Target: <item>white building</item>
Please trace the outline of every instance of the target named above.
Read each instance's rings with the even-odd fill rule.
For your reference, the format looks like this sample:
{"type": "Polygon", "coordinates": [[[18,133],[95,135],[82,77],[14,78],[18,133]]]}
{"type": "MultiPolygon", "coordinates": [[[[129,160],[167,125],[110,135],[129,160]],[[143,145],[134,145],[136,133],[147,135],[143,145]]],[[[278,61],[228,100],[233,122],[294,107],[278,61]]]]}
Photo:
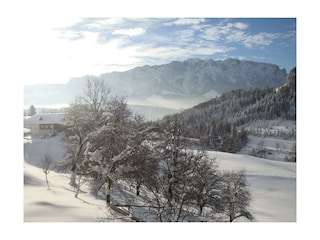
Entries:
{"type": "Polygon", "coordinates": [[[31,131],[31,136],[34,137],[46,137],[51,136],[58,132],[62,130],[64,123],[64,118],[65,114],[57,113],[53,114],[36,114],[29,118],[24,120],[24,122],[25,128],[29,128],[31,131]]]}

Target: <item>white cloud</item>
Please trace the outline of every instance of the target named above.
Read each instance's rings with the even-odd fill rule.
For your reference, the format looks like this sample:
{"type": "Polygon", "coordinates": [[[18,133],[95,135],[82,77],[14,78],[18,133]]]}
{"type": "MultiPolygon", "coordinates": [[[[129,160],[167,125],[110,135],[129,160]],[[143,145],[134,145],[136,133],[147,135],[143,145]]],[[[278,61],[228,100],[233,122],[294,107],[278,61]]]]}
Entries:
{"type": "Polygon", "coordinates": [[[233,23],[228,23],[227,25],[223,26],[219,26],[218,30],[219,32],[219,34],[227,35],[228,34],[233,30],[234,30],[235,26],[233,23]]]}
{"type": "Polygon", "coordinates": [[[108,19],[99,19],[90,23],[89,23],[86,25],[89,30],[94,30],[99,31],[121,23],[124,21],[122,18],[110,18],[108,19]]]}
{"type": "Polygon", "coordinates": [[[191,29],[187,29],[185,30],[177,31],[176,33],[177,39],[178,42],[179,40],[179,43],[185,43],[193,40],[194,32],[195,31],[191,29]]]}
{"type": "Polygon", "coordinates": [[[239,22],[235,23],[234,24],[234,25],[237,29],[244,30],[248,28],[249,26],[250,25],[245,23],[239,22]]]}
{"type": "MultiPolygon", "coordinates": [[[[175,32],[179,35],[161,35],[153,33],[147,37],[153,40],[142,43],[137,43],[129,45],[130,41],[122,36],[135,36],[148,33],[143,27],[129,28],[123,28],[115,29],[115,26],[110,26],[109,31],[113,28],[113,37],[109,37],[107,41],[101,42],[101,33],[108,25],[117,22],[113,19],[111,20],[98,20],[85,23],[96,29],[95,31],[88,31],[74,28],[74,31],[65,30],[65,32],[51,31],[49,33],[47,28],[43,27],[36,30],[38,36],[37,41],[32,40],[32,46],[29,54],[33,56],[34,71],[31,73],[32,69],[29,69],[31,77],[27,78],[25,84],[32,84],[37,82],[41,82],[45,79],[47,83],[54,82],[66,83],[70,78],[85,75],[99,75],[106,72],[115,71],[124,71],[141,65],[150,64],[152,60],[161,63],[179,59],[188,58],[197,55],[208,56],[217,53],[226,52],[230,50],[204,41],[194,41],[195,29],[185,29],[175,32]],[[181,47],[181,42],[188,43],[187,47],[181,47]],[[69,41],[73,39],[77,39],[77,41],[69,41]],[[47,30],[44,34],[43,28],[47,30]],[[98,28],[103,30],[98,32],[98,28]],[[63,38],[60,37],[63,32],[63,38]]],[[[118,18],[117,21],[122,21],[118,18]]]]}
{"type": "Polygon", "coordinates": [[[165,25],[169,26],[174,25],[196,25],[202,23],[206,21],[204,18],[180,18],[176,20],[177,21],[165,23],[165,25]]]}
{"type": "Polygon", "coordinates": [[[249,26],[248,24],[240,22],[234,23],[228,23],[225,25],[221,25],[209,27],[204,29],[202,37],[207,40],[216,42],[221,41],[237,43],[243,44],[245,47],[250,48],[258,46],[259,47],[267,46],[273,43],[276,38],[281,38],[281,34],[277,33],[268,33],[262,32],[253,34],[248,31],[247,30],[249,26]]]}
{"type": "Polygon", "coordinates": [[[225,41],[226,40],[229,42],[243,42],[249,37],[251,36],[246,33],[247,32],[236,30],[234,30],[229,33],[231,34],[227,34],[225,37],[225,41]]]}
{"type": "Polygon", "coordinates": [[[280,37],[280,34],[272,33],[266,33],[262,32],[254,35],[249,35],[245,37],[242,41],[245,46],[249,48],[256,46],[266,46],[271,44],[276,39],[280,37]]]}
{"type": "Polygon", "coordinates": [[[132,36],[136,36],[144,34],[146,32],[145,29],[141,28],[132,28],[128,29],[118,29],[113,31],[112,34],[113,35],[121,35],[132,36]]]}
{"type": "Polygon", "coordinates": [[[186,48],[181,48],[181,47],[177,45],[177,46],[174,45],[162,47],[156,47],[156,48],[151,45],[147,46],[146,45],[140,46],[136,46],[135,51],[135,55],[142,58],[146,57],[146,58],[150,57],[159,59],[159,63],[165,59],[171,59],[188,58],[192,56],[197,55],[210,56],[219,53],[223,53],[227,52],[231,50],[231,48],[229,48],[217,46],[212,43],[205,46],[199,46],[196,42],[195,44],[191,44],[186,48]]]}
{"type": "Polygon", "coordinates": [[[279,38],[290,37],[281,33],[250,33],[248,24],[240,22],[231,23],[225,21],[215,25],[211,25],[203,19],[184,18],[176,20],[171,20],[170,25],[180,25],[179,29],[173,27],[174,32],[170,32],[168,27],[163,28],[163,21],[154,20],[138,19],[128,21],[125,19],[114,18],[110,19],[87,19],[76,22],[72,19],[66,23],[69,27],[61,28],[57,32],[52,24],[48,29],[48,21],[33,21],[32,29],[27,31],[23,40],[26,46],[22,48],[24,53],[21,62],[27,62],[29,57],[33,56],[32,63],[33,67],[25,68],[22,72],[27,73],[28,77],[24,77],[26,84],[45,81],[50,82],[67,82],[70,78],[89,74],[98,75],[102,73],[113,71],[123,71],[146,64],[159,64],[170,61],[184,59],[196,56],[211,57],[215,54],[223,55],[229,53],[233,50],[232,43],[238,43],[248,48],[257,47],[263,47],[274,42],[279,38]],[[137,36],[141,36],[142,42],[132,42],[130,38],[124,36],[137,36]],[[160,33],[156,30],[159,25],[161,30],[166,29],[160,33]],[[106,41],[100,41],[103,36],[106,41]]]}
{"type": "Polygon", "coordinates": [[[204,31],[204,33],[202,37],[207,40],[216,41],[220,39],[221,35],[220,29],[217,27],[213,26],[213,27],[206,28],[204,31]]]}
{"type": "Polygon", "coordinates": [[[244,35],[244,32],[240,30],[245,30],[248,25],[243,23],[237,22],[239,23],[227,23],[226,25],[222,25],[212,26],[204,29],[203,34],[204,32],[203,38],[207,40],[216,41],[226,38],[226,39],[233,40],[233,39],[235,35],[237,36],[244,35]]]}
{"type": "Polygon", "coordinates": [[[192,50],[193,54],[198,55],[205,55],[210,56],[219,53],[224,53],[228,52],[233,49],[231,48],[221,47],[215,46],[209,47],[210,46],[206,47],[199,48],[192,50]]]}

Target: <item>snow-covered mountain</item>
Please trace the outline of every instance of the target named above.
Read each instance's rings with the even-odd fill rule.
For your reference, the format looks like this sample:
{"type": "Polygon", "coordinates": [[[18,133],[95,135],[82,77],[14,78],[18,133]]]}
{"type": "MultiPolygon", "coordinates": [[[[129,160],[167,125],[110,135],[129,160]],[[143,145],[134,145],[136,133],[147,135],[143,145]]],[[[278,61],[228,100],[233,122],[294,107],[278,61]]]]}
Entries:
{"type": "MultiPolygon", "coordinates": [[[[236,59],[214,60],[189,59],[184,61],[175,61],[168,64],[138,67],[124,72],[115,72],[102,74],[98,77],[107,83],[114,94],[127,96],[129,103],[144,105],[155,105],[163,107],[180,108],[186,108],[231,90],[240,88],[245,89],[252,87],[259,87],[267,85],[271,85],[277,87],[282,85],[286,81],[287,73],[285,69],[280,69],[278,65],[236,59]],[[150,99],[159,99],[166,100],[166,105],[154,103],[150,103],[150,99]],[[184,104],[179,104],[174,107],[169,106],[177,101],[184,104]]],[[[74,78],[64,85],[40,85],[26,86],[24,89],[24,105],[30,105],[57,104],[68,103],[73,100],[75,96],[82,92],[86,81],[94,76],[83,76],[85,77],[74,78]]]]}
{"type": "Polygon", "coordinates": [[[242,61],[235,59],[228,59],[215,61],[211,59],[207,60],[193,59],[189,59],[182,62],[175,61],[168,64],[153,66],[145,66],[136,68],[122,73],[118,72],[109,73],[101,75],[101,78],[108,82],[110,86],[119,91],[123,91],[125,95],[134,96],[149,96],[155,94],[165,94],[196,95],[202,95],[214,90],[218,93],[222,93],[234,89],[241,88],[260,87],[266,85],[270,85],[277,86],[283,84],[286,78],[287,74],[285,70],[281,70],[278,66],[270,64],[247,61],[242,61]]]}

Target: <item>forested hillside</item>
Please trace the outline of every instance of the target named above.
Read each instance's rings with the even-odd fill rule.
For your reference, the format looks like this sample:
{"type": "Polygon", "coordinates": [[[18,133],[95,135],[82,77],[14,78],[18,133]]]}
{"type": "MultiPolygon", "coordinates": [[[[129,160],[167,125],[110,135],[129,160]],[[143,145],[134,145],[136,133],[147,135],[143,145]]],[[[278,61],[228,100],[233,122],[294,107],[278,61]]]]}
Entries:
{"type": "Polygon", "coordinates": [[[262,88],[253,88],[248,90],[240,89],[231,91],[213,99],[186,110],[179,114],[171,115],[163,119],[160,124],[164,124],[174,118],[180,118],[183,136],[187,137],[200,139],[202,144],[220,151],[233,152],[240,150],[246,143],[246,131],[242,128],[244,124],[257,120],[270,120],[278,118],[289,119],[295,120],[296,116],[296,67],[291,71],[284,85],[278,88],[271,87],[267,86],[262,88]]]}

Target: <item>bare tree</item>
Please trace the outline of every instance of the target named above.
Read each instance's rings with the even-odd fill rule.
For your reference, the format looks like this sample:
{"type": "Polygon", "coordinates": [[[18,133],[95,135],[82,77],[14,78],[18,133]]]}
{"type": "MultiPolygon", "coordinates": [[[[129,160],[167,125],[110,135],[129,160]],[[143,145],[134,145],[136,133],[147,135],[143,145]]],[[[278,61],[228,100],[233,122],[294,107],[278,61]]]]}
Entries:
{"type": "Polygon", "coordinates": [[[121,175],[120,167],[134,155],[133,147],[129,145],[129,140],[132,128],[131,124],[132,118],[131,120],[132,115],[127,106],[125,99],[116,97],[109,100],[106,109],[101,114],[101,116],[97,122],[96,128],[89,134],[88,143],[88,159],[87,161],[91,177],[93,178],[93,181],[98,181],[102,184],[98,189],[102,187],[102,185],[106,185],[106,201],[107,205],[110,205],[111,199],[111,189],[114,181],[116,181],[121,175]]]}
{"type": "Polygon", "coordinates": [[[263,140],[262,140],[258,142],[256,148],[252,148],[251,155],[262,158],[265,158],[266,154],[266,150],[267,151],[265,147],[264,142],[263,140]]]}
{"type": "Polygon", "coordinates": [[[195,166],[192,183],[193,189],[193,196],[199,208],[199,215],[202,216],[203,208],[207,206],[208,207],[215,210],[216,200],[219,196],[219,193],[221,178],[218,172],[218,165],[215,158],[209,158],[205,151],[199,151],[195,154],[195,158],[194,160],[195,166]]]}
{"type": "Polygon", "coordinates": [[[254,219],[248,208],[250,204],[251,198],[251,194],[249,190],[247,181],[245,173],[245,169],[237,172],[231,171],[233,172],[226,172],[223,174],[222,195],[220,201],[222,211],[228,218],[230,223],[239,218],[244,217],[250,220],[254,219]]]}
{"type": "Polygon", "coordinates": [[[285,157],[285,161],[290,162],[296,162],[296,144],[295,142],[292,146],[291,150],[290,151],[285,157]]]}
{"type": "Polygon", "coordinates": [[[159,164],[159,169],[152,176],[146,184],[149,194],[147,199],[150,212],[153,212],[159,221],[170,221],[174,222],[183,221],[199,221],[199,213],[201,214],[203,207],[212,204],[209,199],[214,196],[217,188],[217,182],[219,177],[216,174],[216,165],[214,159],[210,159],[204,151],[192,151],[187,149],[183,144],[181,140],[181,132],[179,120],[177,119],[168,123],[164,134],[164,138],[155,149],[155,156],[158,160],[159,164]],[[200,210],[195,209],[198,204],[200,210]]]}
{"type": "Polygon", "coordinates": [[[107,105],[109,100],[110,88],[108,87],[107,86],[103,80],[95,78],[91,80],[87,79],[87,87],[84,92],[84,94],[78,97],[79,101],[84,105],[87,106],[87,110],[93,114],[93,117],[98,118],[100,117],[100,115],[107,105]]]}
{"type": "Polygon", "coordinates": [[[153,152],[152,146],[153,138],[151,133],[154,127],[146,127],[144,124],[144,118],[137,114],[132,122],[132,131],[130,136],[128,136],[128,144],[134,149],[132,157],[128,160],[126,164],[121,166],[122,178],[130,183],[130,185],[134,185],[136,190],[136,195],[139,196],[140,194],[140,188],[144,185],[148,184],[149,180],[157,173],[159,166],[157,159],[152,156],[153,152]]]}
{"type": "Polygon", "coordinates": [[[266,154],[266,149],[264,143],[264,141],[262,140],[259,142],[258,143],[256,149],[256,156],[261,158],[265,158],[266,154]]]}
{"type": "Polygon", "coordinates": [[[79,173],[76,177],[76,185],[77,185],[75,193],[75,198],[78,198],[78,195],[80,191],[80,187],[87,182],[87,180],[85,176],[80,174],[79,173]]]}
{"type": "Polygon", "coordinates": [[[76,102],[70,106],[67,116],[66,123],[68,129],[67,134],[68,151],[64,159],[58,163],[60,169],[71,169],[71,177],[70,184],[78,188],[77,180],[90,178],[92,185],[91,192],[97,194],[99,190],[104,189],[106,198],[107,205],[111,204],[111,189],[114,182],[121,178],[121,172],[128,172],[127,163],[130,160],[133,167],[132,157],[138,155],[138,146],[142,142],[142,138],[131,139],[139,135],[133,123],[132,114],[128,108],[125,97],[115,97],[109,98],[110,91],[102,81],[95,79],[87,82],[87,88],[83,95],[77,98],[76,102]]]}
{"type": "Polygon", "coordinates": [[[49,154],[46,153],[42,159],[40,161],[40,166],[44,173],[45,174],[45,178],[48,189],[50,189],[48,178],[48,174],[50,173],[50,166],[51,166],[53,162],[52,159],[49,154]]]}
{"type": "Polygon", "coordinates": [[[85,159],[84,154],[85,149],[92,131],[98,127],[99,121],[103,113],[107,106],[110,91],[106,84],[102,80],[96,79],[87,79],[87,88],[86,88],[83,95],[77,97],[75,101],[67,110],[65,123],[66,127],[66,141],[68,145],[67,153],[63,159],[57,163],[57,168],[63,171],[71,170],[70,185],[77,187],[76,180],[76,176],[80,174],[81,175],[83,171],[83,166],[82,164],[85,159]]]}
{"type": "Polygon", "coordinates": [[[280,147],[280,145],[277,141],[275,144],[276,152],[279,153],[280,147]]]}

